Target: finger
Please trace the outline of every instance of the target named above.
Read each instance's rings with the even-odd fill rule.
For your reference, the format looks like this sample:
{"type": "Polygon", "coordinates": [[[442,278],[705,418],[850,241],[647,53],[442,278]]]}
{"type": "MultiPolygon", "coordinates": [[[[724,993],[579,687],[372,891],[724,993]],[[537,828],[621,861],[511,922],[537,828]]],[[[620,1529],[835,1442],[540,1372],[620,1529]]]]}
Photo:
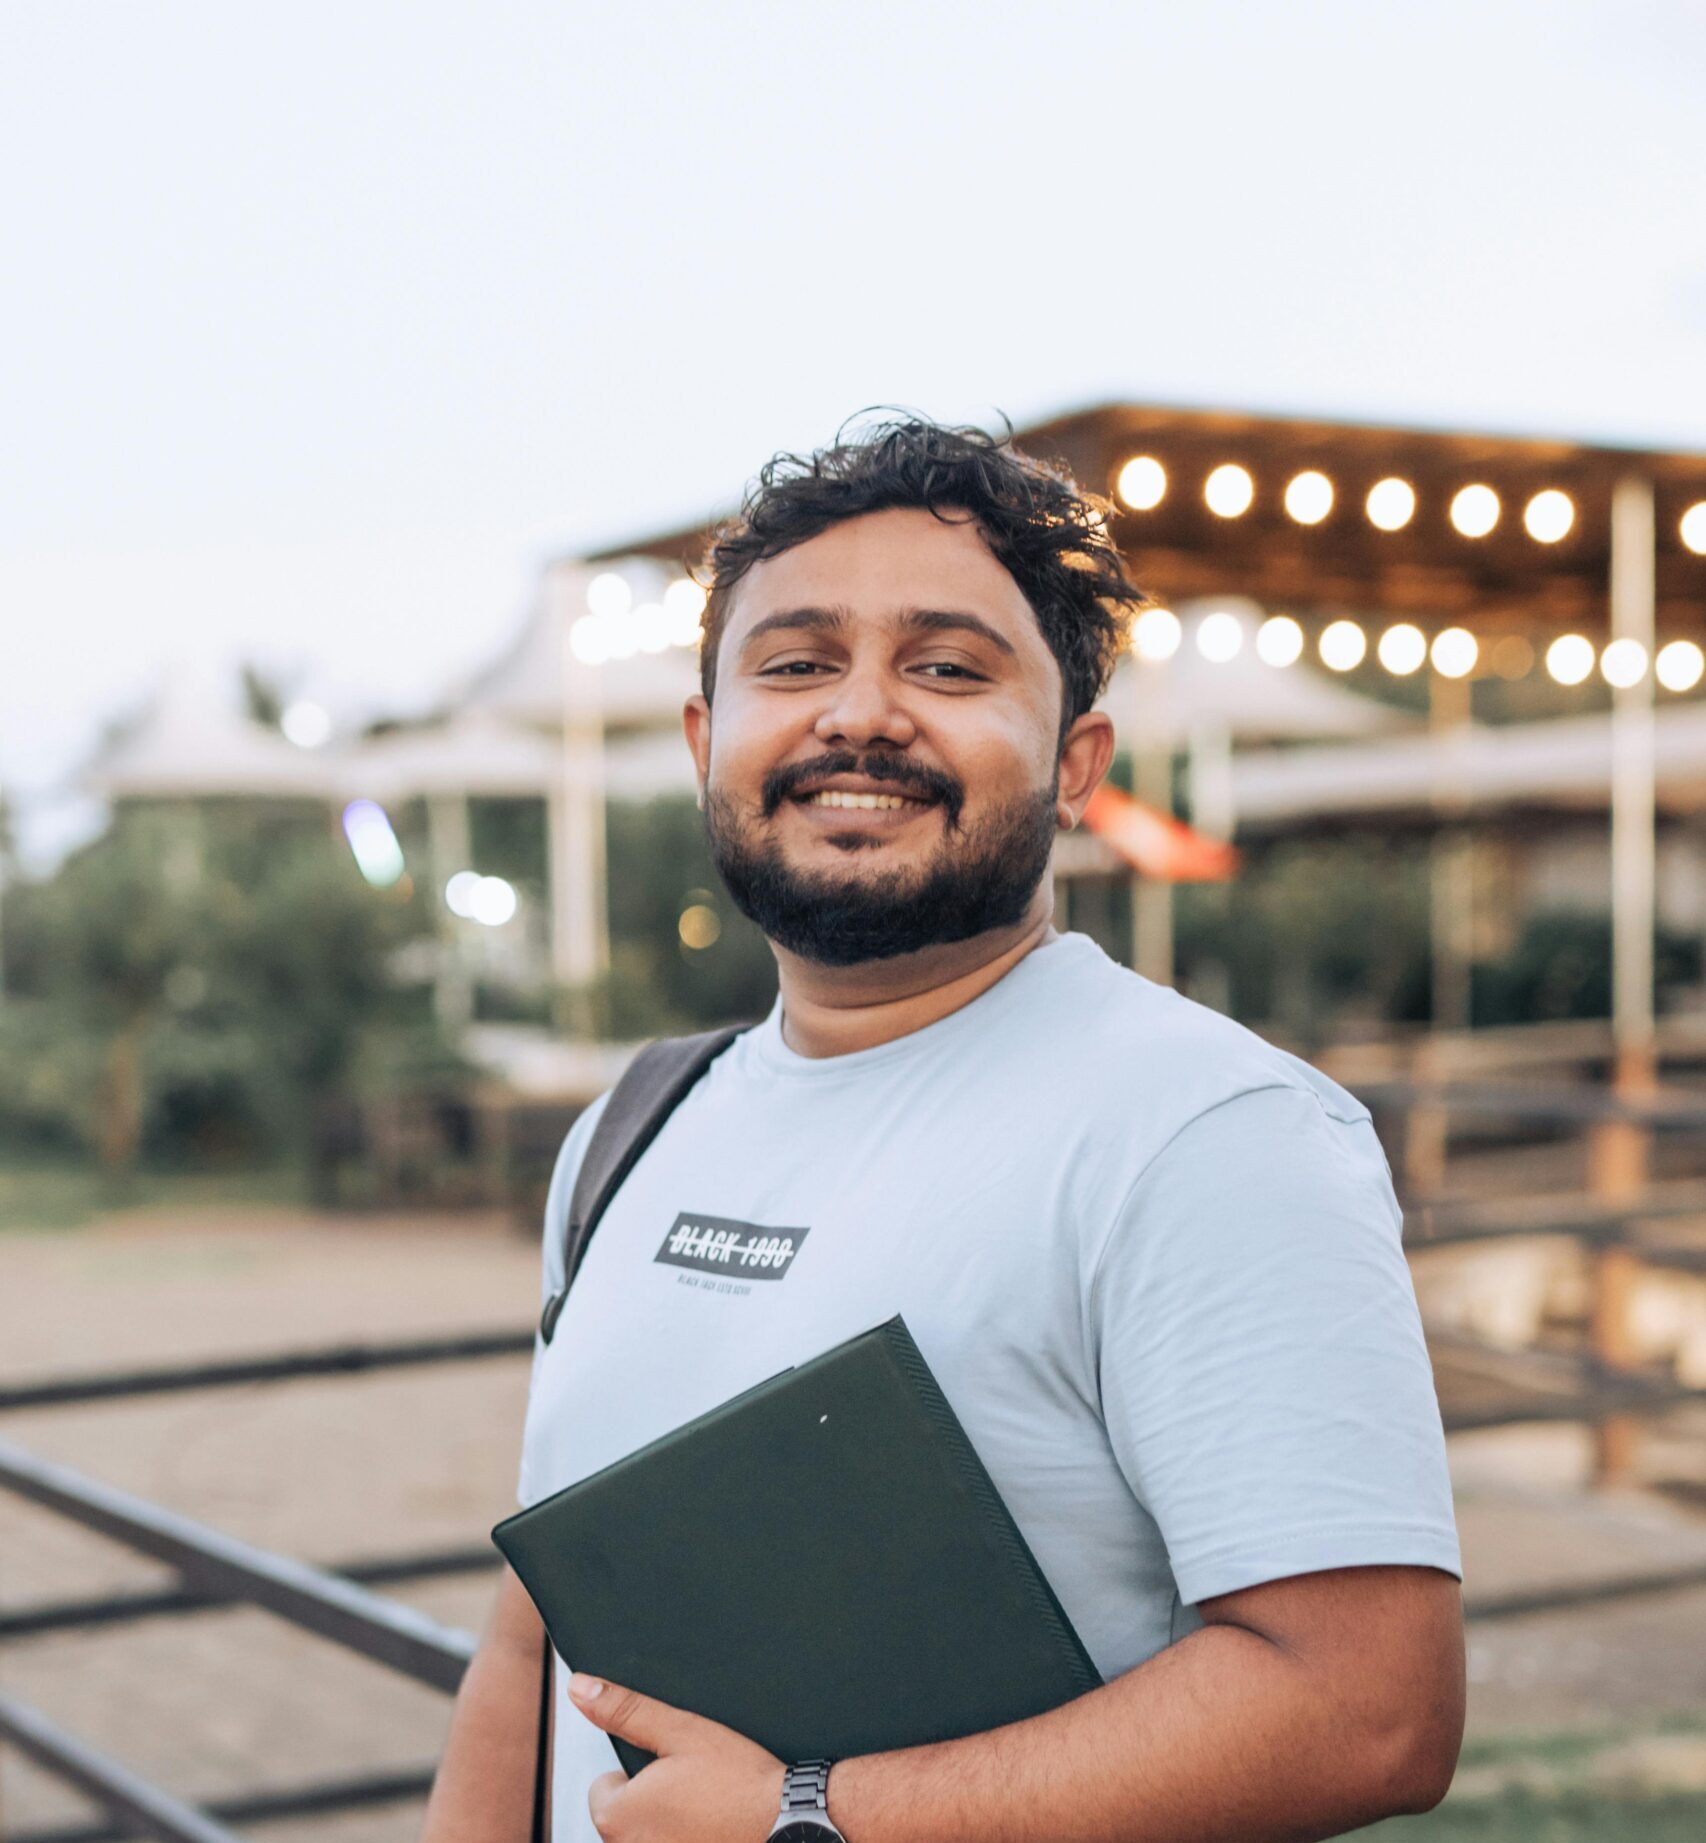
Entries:
{"type": "Polygon", "coordinates": [[[635,1691],[575,1671],[569,1679],[569,1692],[575,1706],[598,1727],[658,1755],[681,1749],[699,1732],[717,1726],[696,1715],[635,1691]]]}
{"type": "Polygon", "coordinates": [[[616,1796],[628,1782],[625,1773],[613,1770],[600,1775],[593,1780],[588,1789],[588,1810],[595,1828],[602,1834],[604,1829],[606,1812],[616,1796]]]}

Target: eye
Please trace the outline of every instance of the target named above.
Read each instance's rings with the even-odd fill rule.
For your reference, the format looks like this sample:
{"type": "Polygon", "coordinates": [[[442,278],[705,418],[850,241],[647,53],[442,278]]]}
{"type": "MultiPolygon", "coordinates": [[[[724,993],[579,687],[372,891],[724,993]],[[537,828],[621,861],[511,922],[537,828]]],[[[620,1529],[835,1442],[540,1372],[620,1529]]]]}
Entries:
{"type": "Polygon", "coordinates": [[[970,679],[976,679],[981,676],[954,662],[942,661],[925,663],[924,670],[943,670],[953,672],[970,679]]]}
{"type": "Polygon", "coordinates": [[[762,670],[759,676],[784,675],[793,673],[796,668],[817,669],[818,662],[806,660],[796,660],[762,670]]]}

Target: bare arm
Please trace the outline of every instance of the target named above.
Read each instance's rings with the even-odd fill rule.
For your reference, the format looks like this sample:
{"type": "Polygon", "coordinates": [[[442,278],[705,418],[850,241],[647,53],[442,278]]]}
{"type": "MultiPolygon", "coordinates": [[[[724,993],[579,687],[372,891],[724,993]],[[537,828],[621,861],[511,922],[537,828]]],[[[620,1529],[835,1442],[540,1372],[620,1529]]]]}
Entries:
{"type": "Polygon", "coordinates": [[[1271,1582],[1203,1603],[1204,1627],[1115,1680],[1045,1715],[952,1742],[845,1759],[831,1771],[829,1813],[851,1843],[1250,1843],[1304,1843],[1438,1803],[1450,1782],[1463,1732],[1464,1682],[1460,1589],[1454,1577],[1427,1567],[1368,1567],[1333,1570],[1271,1582]]]}
{"type": "Polygon", "coordinates": [[[528,1843],[532,1814],[544,1632],[538,1613],[512,1569],[505,1563],[486,1629],[457,1693],[449,1732],[427,1809],[420,1843],[528,1843]]]}

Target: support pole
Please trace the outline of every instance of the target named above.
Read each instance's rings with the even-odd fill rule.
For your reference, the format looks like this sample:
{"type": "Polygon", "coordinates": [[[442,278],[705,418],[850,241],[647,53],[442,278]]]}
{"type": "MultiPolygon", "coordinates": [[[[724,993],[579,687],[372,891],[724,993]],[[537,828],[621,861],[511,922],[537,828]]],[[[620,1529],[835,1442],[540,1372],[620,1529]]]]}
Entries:
{"type": "MultiPolygon", "coordinates": [[[[1652,660],[1655,624],[1655,530],[1652,486],[1645,478],[1625,477],[1614,489],[1611,512],[1610,625],[1612,639],[1634,639],[1643,647],[1649,666],[1635,686],[1613,688],[1611,814],[1613,1091],[1625,1097],[1651,1093],[1656,1085],[1654,1004],[1655,796],[1652,660]]],[[[1631,1367],[1638,1359],[1629,1321],[1638,1264],[1632,1249],[1613,1245],[1595,1251],[1591,1341],[1596,1359],[1611,1372],[1631,1367]]],[[[1648,1180],[1651,1133],[1644,1123],[1613,1119],[1597,1127],[1591,1147],[1590,1183],[1597,1197],[1625,1203],[1640,1195],[1648,1180]]],[[[1638,1424],[1631,1416],[1611,1416],[1596,1429],[1596,1481],[1604,1486],[1626,1481],[1635,1470],[1638,1424]]]]}
{"type": "MultiPolygon", "coordinates": [[[[1187,764],[1191,828],[1205,836],[1231,843],[1237,826],[1233,777],[1234,750],[1231,729],[1223,718],[1193,723],[1187,739],[1187,764]]],[[[1197,959],[1192,968],[1191,997],[1213,1009],[1229,1015],[1232,1007],[1231,972],[1224,956],[1197,959]]],[[[1203,891],[1206,906],[1224,922],[1231,905],[1231,883],[1221,883],[1203,891]]]]}
{"type": "MultiPolygon", "coordinates": [[[[1435,828],[1429,851],[1431,1027],[1414,1052],[1410,1071],[1417,1084],[1444,1083],[1453,1073],[1448,1047],[1449,1034],[1468,1031],[1471,1023],[1470,988],[1473,912],[1473,855],[1465,827],[1469,787],[1462,752],[1472,714],[1471,680],[1432,672],[1429,677],[1429,721],[1435,764],[1432,798],[1435,828]]],[[[1443,1187],[1449,1147],[1449,1120],[1445,1107],[1431,1100],[1413,1100],[1406,1115],[1402,1152],[1407,1201],[1433,1196],[1443,1187]]]]}
{"type": "Polygon", "coordinates": [[[602,1020],[596,1014],[596,988],[607,972],[609,957],[606,888],[606,798],[601,667],[579,658],[569,640],[569,628],[584,612],[584,571],[575,565],[553,567],[546,581],[546,611],[561,658],[563,750],[559,782],[551,802],[552,972],[559,994],[558,1027],[580,1037],[597,1037],[602,1020]]]}
{"type": "Polygon", "coordinates": [[[473,1017],[473,983],[464,955],[459,919],[450,911],[444,892],[452,874],[473,869],[468,797],[463,793],[429,793],[425,802],[438,940],[438,955],[433,1004],[439,1020],[449,1031],[460,1031],[473,1017]]]}
{"type": "MultiPolygon", "coordinates": [[[[1142,660],[1135,652],[1131,655],[1133,728],[1132,745],[1133,797],[1163,812],[1172,814],[1172,730],[1167,704],[1170,675],[1166,661],[1142,660]]],[[[1131,880],[1133,969],[1156,983],[1171,987],[1175,976],[1172,884],[1134,872],[1131,880]]]]}

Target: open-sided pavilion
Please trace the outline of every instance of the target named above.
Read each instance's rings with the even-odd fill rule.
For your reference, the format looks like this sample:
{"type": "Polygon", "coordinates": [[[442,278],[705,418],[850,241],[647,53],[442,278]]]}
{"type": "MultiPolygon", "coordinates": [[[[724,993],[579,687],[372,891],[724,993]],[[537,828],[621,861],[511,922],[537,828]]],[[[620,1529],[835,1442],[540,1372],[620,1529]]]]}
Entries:
{"type": "MultiPolygon", "coordinates": [[[[1443,740],[1469,721],[1475,680],[1548,674],[1563,686],[1599,674],[1611,697],[1611,798],[1615,1040],[1620,1077],[1638,1086],[1651,1075],[1654,846],[1653,715],[1655,697],[1683,696],[1700,681],[1706,625],[1706,454],[1119,402],[1062,415],[1016,431],[1018,449],[1065,464],[1081,484],[1109,499],[1114,533],[1137,578],[1161,608],[1201,616],[1214,601],[1241,597],[1260,616],[1252,644],[1277,667],[1311,656],[1342,672],[1371,654],[1396,675],[1426,678],[1431,726],[1443,740]]],[[[1139,629],[1135,681],[1156,735],[1165,736],[1170,659],[1202,631],[1156,615],[1139,629]]],[[[585,567],[617,568],[636,558],[684,573],[703,558],[710,523],[640,538],[578,560],[585,567]]],[[[1462,990],[1449,965],[1461,930],[1466,862],[1447,834],[1436,856],[1436,951],[1448,965],[1437,991],[1462,990]]],[[[1166,977],[1171,965],[1170,891],[1146,880],[1137,884],[1134,958],[1143,969],[1166,977]]],[[[1138,751],[1136,791],[1162,806],[1170,799],[1170,764],[1138,751]]],[[[1447,766],[1434,796],[1443,820],[1464,804],[1447,766]]],[[[1221,650],[1244,644],[1224,622],[1213,638],[1221,650]]]]}

